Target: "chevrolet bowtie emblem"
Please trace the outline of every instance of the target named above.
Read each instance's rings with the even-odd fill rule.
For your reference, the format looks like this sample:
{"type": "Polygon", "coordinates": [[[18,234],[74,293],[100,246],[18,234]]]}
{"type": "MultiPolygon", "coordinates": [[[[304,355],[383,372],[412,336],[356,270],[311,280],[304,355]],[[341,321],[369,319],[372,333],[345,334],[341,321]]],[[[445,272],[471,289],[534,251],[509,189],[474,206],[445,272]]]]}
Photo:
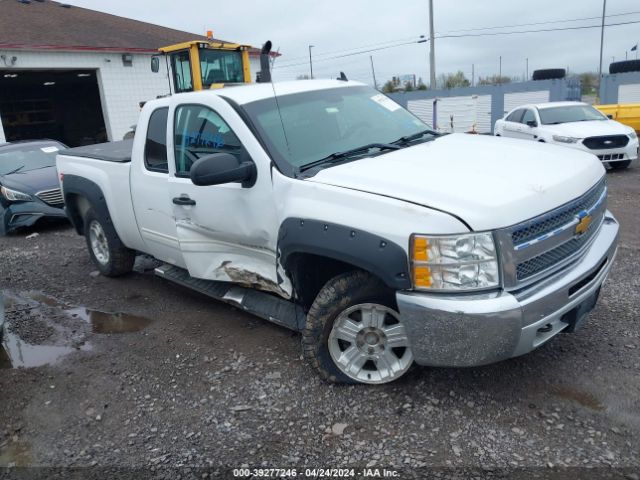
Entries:
{"type": "Polygon", "coordinates": [[[578,219],[578,223],[575,228],[575,234],[582,234],[586,232],[589,226],[592,221],[592,217],[586,212],[581,212],[575,217],[578,219]]]}

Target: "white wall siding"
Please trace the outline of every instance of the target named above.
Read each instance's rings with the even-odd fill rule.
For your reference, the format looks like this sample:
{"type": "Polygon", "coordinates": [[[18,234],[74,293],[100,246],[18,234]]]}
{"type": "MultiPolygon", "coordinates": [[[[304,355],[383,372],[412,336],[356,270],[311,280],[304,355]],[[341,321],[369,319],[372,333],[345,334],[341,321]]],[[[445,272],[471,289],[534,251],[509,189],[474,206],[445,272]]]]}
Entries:
{"type": "Polygon", "coordinates": [[[625,84],[619,86],[618,95],[618,104],[629,103],[640,103],[640,84],[625,84]]]}
{"type": "Polygon", "coordinates": [[[429,125],[433,127],[433,105],[434,99],[424,99],[422,100],[409,100],[407,103],[407,109],[416,116],[429,125]]]}
{"type": "MultiPolygon", "coordinates": [[[[437,130],[443,132],[466,132],[475,131],[481,133],[489,133],[491,129],[491,95],[473,95],[471,96],[443,97],[437,98],[437,130]]],[[[407,102],[408,109],[422,120],[432,126],[433,121],[433,98],[424,100],[411,100],[407,102]]]]}
{"type": "Polygon", "coordinates": [[[504,94],[504,113],[507,113],[513,109],[522,105],[548,102],[549,100],[550,90],[541,90],[537,91],[517,92],[504,94]]]}
{"type": "Polygon", "coordinates": [[[130,126],[136,124],[139,116],[139,102],[152,99],[169,92],[165,61],[161,59],[159,73],[151,73],[150,62],[152,54],[133,53],[133,66],[128,67],[123,66],[121,53],[29,51],[17,50],[0,52],[0,53],[17,57],[14,69],[86,69],[97,70],[97,77],[108,136],[110,140],[120,140],[126,132],[130,130],[130,126]]]}

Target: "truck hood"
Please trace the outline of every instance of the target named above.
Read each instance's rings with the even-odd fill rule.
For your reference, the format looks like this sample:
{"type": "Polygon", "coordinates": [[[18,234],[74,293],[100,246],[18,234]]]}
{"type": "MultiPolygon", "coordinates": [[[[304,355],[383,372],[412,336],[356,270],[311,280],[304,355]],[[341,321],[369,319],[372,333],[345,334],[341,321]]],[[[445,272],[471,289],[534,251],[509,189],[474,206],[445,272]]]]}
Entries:
{"type": "Polygon", "coordinates": [[[577,138],[585,138],[593,136],[599,136],[629,134],[634,130],[614,120],[600,121],[591,121],[564,123],[556,125],[543,125],[541,128],[545,131],[557,135],[569,136],[577,138]]]}
{"type": "Polygon", "coordinates": [[[476,231],[488,230],[510,226],[544,213],[572,200],[584,193],[604,175],[605,169],[595,156],[585,152],[535,142],[466,134],[451,134],[430,142],[324,169],[307,180],[315,182],[386,196],[447,212],[461,219],[476,231]]]}

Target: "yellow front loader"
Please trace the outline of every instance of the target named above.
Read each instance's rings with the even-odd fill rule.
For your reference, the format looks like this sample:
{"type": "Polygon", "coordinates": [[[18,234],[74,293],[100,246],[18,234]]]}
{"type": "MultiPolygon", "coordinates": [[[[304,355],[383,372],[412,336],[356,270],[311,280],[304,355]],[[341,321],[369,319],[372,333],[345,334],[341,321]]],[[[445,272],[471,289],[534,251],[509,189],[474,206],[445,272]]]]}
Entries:
{"type": "Polygon", "coordinates": [[[158,49],[164,54],[174,87],[175,93],[194,91],[213,88],[221,88],[226,85],[233,84],[252,83],[249,60],[249,52],[250,46],[216,41],[209,41],[197,40],[172,45],[158,49]]]}

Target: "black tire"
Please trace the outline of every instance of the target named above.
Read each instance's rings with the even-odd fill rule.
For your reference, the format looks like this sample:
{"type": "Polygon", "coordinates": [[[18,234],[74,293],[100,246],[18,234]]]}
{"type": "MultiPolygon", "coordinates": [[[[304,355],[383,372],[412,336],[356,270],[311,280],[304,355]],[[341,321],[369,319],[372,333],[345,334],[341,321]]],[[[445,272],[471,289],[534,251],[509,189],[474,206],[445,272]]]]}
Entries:
{"type": "Polygon", "coordinates": [[[136,253],[124,246],[113,226],[111,218],[103,218],[91,208],[86,213],[84,220],[84,232],[90,257],[102,275],[109,277],[117,277],[132,272],[136,253]],[[95,223],[104,233],[104,241],[108,254],[103,262],[98,259],[92,245],[92,227],[95,223]]]}
{"type": "Polygon", "coordinates": [[[564,78],[566,75],[566,69],[554,68],[556,69],[542,69],[533,71],[532,80],[540,80],[555,79],[564,78]]]}
{"type": "Polygon", "coordinates": [[[367,303],[376,303],[397,311],[394,293],[379,279],[363,271],[352,271],[337,276],[326,283],[317,296],[308,313],[305,329],[302,333],[302,343],[303,355],[309,365],[315,369],[324,380],[335,383],[356,384],[360,382],[344,374],[336,365],[331,357],[328,344],[329,337],[336,319],[342,312],[352,306],[367,303]]]}
{"type": "Polygon", "coordinates": [[[627,160],[625,161],[621,161],[613,162],[609,163],[609,167],[613,170],[620,170],[625,169],[629,167],[631,163],[631,160],[627,160]]]}
{"type": "Polygon", "coordinates": [[[609,73],[612,74],[632,72],[640,71],[640,60],[636,59],[637,60],[629,60],[614,62],[609,65],[609,73]]]}

